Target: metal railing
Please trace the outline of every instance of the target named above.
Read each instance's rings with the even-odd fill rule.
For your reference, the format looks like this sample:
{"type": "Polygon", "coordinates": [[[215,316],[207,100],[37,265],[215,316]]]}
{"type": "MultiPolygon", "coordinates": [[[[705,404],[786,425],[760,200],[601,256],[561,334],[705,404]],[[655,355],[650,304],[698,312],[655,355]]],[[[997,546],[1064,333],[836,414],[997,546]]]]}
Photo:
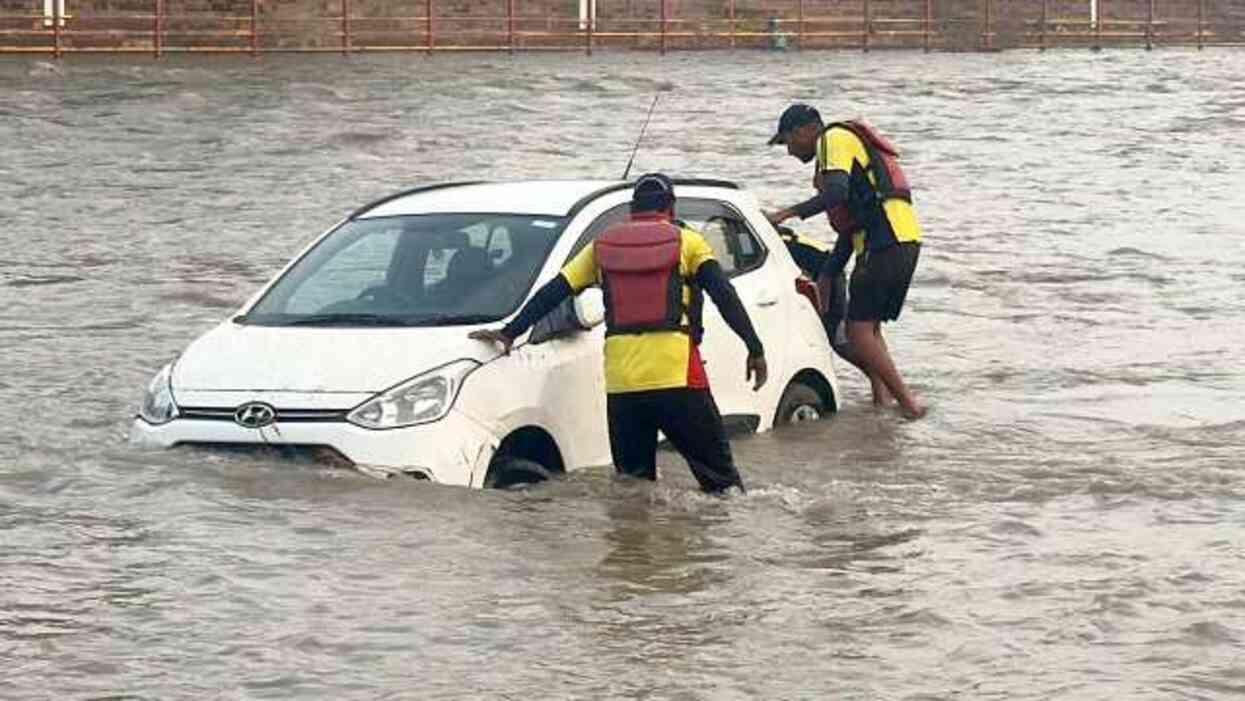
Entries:
{"type": "MultiPolygon", "coordinates": [[[[150,11],[126,14],[89,12],[89,1],[78,2],[81,11],[61,13],[61,2],[52,1],[52,14],[0,12],[0,53],[41,53],[56,56],[90,52],[149,53],[157,57],[170,53],[368,52],[383,51],[582,51],[588,54],[601,47],[657,50],[765,48],[772,49],[847,49],[905,48],[922,50],[1134,46],[1149,48],[1161,45],[1245,45],[1245,21],[1209,21],[1205,0],[1188,0],[1184,8],[1197,7],[1191,16],[1159,15],[1155,0],[1149,0],[1143,17],[1111,16],[1112,0],[1098,0],[1097,17],[1052,17],[1052,0],[1028,0],[1017,13],[1014,1],[1000,11],[999,0],[982,0],[974,13],[962,16],[936,16],[932,0],[912,0],[903,5],[909,16],[881,16],[869,0],[833,5],[842,14],[828,14],[824,2],[798,0],[768,7],[749,3],[746,15],[730,0],[721,16],[672,16],[668,0],[658,0],[655,16],[624,16],[614,12],[598,14],[595,1],[586,2],[587,16],[519,13],[515,0],[494,0],[501,14],[477,15],[438,12],[437,0],[416,0],[419,14],[378,16],[356,11],[351,0],[339,0],[335,14],[293,16],[266,10],[260,0],[240,0],[232,13],[194,11],[190,7],[170,9],[171,0],[150,0],[150,11]]],[[[1139,2],[1119,0],[1121,6],[1135,11],[1139,2]]]]}

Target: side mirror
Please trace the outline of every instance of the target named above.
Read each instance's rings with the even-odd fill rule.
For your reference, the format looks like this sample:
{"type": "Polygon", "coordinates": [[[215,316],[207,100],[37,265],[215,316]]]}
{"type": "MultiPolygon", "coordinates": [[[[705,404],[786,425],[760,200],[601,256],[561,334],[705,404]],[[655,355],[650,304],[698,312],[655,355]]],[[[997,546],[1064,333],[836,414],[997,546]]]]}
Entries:
{"type": "Polygon", "coordinates": [[[591,329],[603,322],[605,317],[605,311],[602,290],[596,287],[592,287],[581,292],[574,300],[574,314],[577,322],[585,330],[591,329]]]}

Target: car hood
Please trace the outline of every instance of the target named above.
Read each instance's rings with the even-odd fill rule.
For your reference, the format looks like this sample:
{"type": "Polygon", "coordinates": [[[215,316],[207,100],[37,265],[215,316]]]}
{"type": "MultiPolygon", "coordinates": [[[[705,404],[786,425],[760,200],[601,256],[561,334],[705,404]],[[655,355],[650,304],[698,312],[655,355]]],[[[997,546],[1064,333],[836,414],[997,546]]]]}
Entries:
{"type": "Polygon", "coordinates": [[[187,348],[175,365],[172,384],[178,390],[325,392],[378,392],[428,370],[463,357],[485,362],[495,356],[498,350],[466,337],[472,327],[374,328],[299,328],[244,325],[226,322],[200,337],[187,348]]]}

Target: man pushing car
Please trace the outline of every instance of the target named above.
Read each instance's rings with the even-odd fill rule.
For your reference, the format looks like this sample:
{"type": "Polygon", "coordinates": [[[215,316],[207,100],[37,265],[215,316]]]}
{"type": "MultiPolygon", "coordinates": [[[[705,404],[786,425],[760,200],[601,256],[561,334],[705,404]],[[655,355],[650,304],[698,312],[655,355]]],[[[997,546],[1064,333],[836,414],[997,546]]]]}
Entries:
{"type": "Polygon", "coordinates": [[[768,378],[763,348],[745,309],[702,235],[674,222],[675,186],[669,177],[656,172],[638,178],[633,190],[629,220],[611,227],[568,262],[559,275],[541,288],[506,327],[470,332],[469,338],[501,344],[508,354],[514,340],[564,300],[596,284],[604,291],[606,335],[604,359],[610,449],[616,472],[655,481],[658,430],[662,432],[684,458],[703,491],[720,494],[731,487],[744,488],[691,331],[688,313],[693,284],[706,292],[749,351],[744,374],[758,391],[768,378]]]}

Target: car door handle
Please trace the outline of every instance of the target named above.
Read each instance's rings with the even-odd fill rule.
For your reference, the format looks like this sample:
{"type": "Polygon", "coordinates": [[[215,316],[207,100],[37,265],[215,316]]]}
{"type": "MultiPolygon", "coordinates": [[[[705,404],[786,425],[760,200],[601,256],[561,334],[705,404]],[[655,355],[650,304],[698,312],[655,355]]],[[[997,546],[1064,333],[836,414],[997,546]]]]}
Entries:
{"type": "Polygon", "coordinates": [[[762,307],[768,307],[777,304],[778,300],[777,296],[767,291],[765,291],[758,295],[756,302],[757,306],[762,307]]]}

